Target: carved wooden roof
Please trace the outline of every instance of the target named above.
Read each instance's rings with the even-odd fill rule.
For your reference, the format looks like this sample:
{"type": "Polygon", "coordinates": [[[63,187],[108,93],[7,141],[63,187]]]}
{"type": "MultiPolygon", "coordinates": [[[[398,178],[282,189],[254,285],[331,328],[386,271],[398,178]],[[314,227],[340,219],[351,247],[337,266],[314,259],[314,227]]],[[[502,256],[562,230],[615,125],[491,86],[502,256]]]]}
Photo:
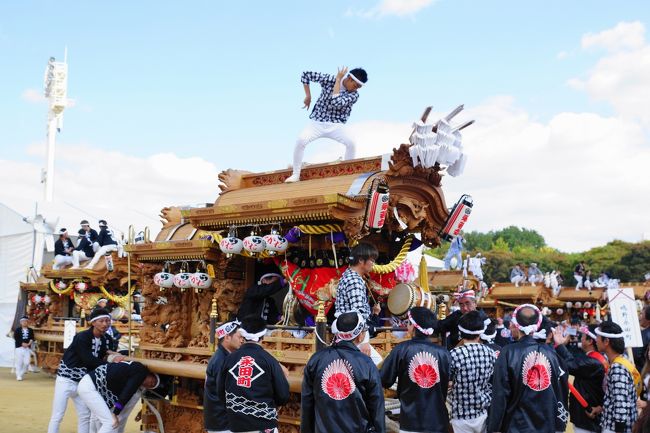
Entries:
{"type": "Polygon", "coordinates": [[[205,240],[193,239],[194,240],[162,241],[139,244],[134,244],[125,246],[125,250],[129,252],[133,259],[141,262],[150,261],[185,260],[216,260],[220,252],[218,245],[209,240],[205,240]]]}
{"type": "MultiPolygon", "coordinates": [[[[52,264],[47,264],[43,267],[41,272],[42,276],[48,279],[57,280],[61,279],[65,280],[82,279],[90,280],[91,284],[102,284],[111,279],[116,278],[121,278],[124,274],[128,272],[128,263],[126,258],[120,258],[113,254],[114,271],[108,271],[106,267],[105,260],[101,259],[96,264],[93,269],[87,269],[83,268],[84,262],[81,268],[76,269],[66,268],[55,270],[52,268],[52,264]]],[[[137,263],[131,262],[131,272],[134,273],[138,272],[137,263]]]]}
{"type": "Polygon", "coordinates": [[[585,290],[576,290],[572,287],[570,288],[565,288],[561,290],[557,297],[558,300],[563,301],[595,301],[601,298],[604,289],[592,289],[591,291],[585,290]]]}
{"type": "MultiPolygon", "coordinates": [[[[436,246],[440,244],[438,233],[446,221],[448,212],[441,186],[441,179],[438,166],[430,168],[413,167],[407,144],[394,150],[388,167],[382,165],[382,157],[366,158],[308,166],[303,169],[300,182],[286,184],[284,180],[292,173],[290,169],[256,174],[232,170],[228,170],[219,174],[221,193],[212,207],[194,208],[183,214],[194,228],[210,230],[226,229],[230,226],[283,224],[294,225],[305,223],[342,223],[343,230],[350,239],[359,239],[367,234],[363,229],[363,219],[367,200],[366,196],[368,189],[375,178],[384,178],[390,189],[390,203],[385,227],[395,232],[422,233],[422,239],[428,246],[436,246]]],[[[173,226],[168,224],[158,239],[168,238],[173,226]]]]}
{"type": "Polygon", "coordinates": [[[22,290],[37,291],[43,291],[47,289],[51,280],[40,275],[36,282],[20,282],[19,285],[22,290]]]}

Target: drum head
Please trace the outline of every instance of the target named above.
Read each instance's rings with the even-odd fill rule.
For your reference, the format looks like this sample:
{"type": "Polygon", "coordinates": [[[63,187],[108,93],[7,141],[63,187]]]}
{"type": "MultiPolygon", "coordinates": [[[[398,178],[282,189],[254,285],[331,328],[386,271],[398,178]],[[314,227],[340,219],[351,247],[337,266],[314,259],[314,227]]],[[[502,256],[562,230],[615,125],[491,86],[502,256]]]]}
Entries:
{"type": "Polygon", "coordinates": [[[413,305],[414,301],[415,291],[417,288],[408,284],[400,283],[393,288],[389,294],[387,303],[388,309],[393,315],[400,316],[404,315],[413,305]]]}
{"type": "Polygon", "coordinates": [[[111,312],[110,314],[112,319],[116,321],[118,321],[124,317],[125,317],[126,311],[124,308],[120,307],[115,307],[111,312]]]}

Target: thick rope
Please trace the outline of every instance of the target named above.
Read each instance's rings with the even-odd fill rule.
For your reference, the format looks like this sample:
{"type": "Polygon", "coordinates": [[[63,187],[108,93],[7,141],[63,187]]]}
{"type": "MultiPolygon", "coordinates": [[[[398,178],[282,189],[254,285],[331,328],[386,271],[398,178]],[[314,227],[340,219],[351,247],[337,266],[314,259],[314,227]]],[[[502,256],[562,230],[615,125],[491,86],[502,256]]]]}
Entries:
{"type": "Polygon", "coordinates": [[[324,225],[298,225],[297,227],[302,233],[312,235],[324,234],[328,234],[331,232],[341,232],[342,230],[339,224],[326,224],[324,225]]]}
{"type": "Polygon", "coordinates": [[[371,273],[386,274],[395,271],[402,263],[406,258],[409,251],[412,242],[412,238],[410,237],[406,239],[406,240],[397,256],[388,264],[382,265],[374,264],[371,273]]]}
{"type": "Polygon", "coordinates": [[[50,285],[50,289],[55,293],[61,295],[66,295],[70,293],[73,289],[73,287],[72,282],[66,289],[60,290],[55,286],[53,281],[51,280],[49,284],[50,285]]]}

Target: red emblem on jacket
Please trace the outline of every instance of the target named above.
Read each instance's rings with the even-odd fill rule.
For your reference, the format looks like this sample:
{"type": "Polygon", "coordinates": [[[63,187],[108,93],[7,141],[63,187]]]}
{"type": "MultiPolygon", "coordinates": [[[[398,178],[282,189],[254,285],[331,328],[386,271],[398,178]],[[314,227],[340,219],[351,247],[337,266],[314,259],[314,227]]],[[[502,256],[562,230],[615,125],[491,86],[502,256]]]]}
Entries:
{"type": "Polygon", "coordinates": [[[545,355],[537,351],[533,351],[528,354],[525,359],[522,368],[522,376],[524,384],[534,391],[542,391],[548,388],[551,383],[551,367],[549,361],[545,355]]]}
{"type": "Polygon", "coordinates": [[[346,398],[354,392],[356,388],[356,385],[354,381],[352,369],[349,363],[341,359],[337,359],[332,362],[325,370],[323,374],[321,385],[323,392],[333,399],[336,400],[342,400],[346,398]]]}
{"type": "Polygon", "coordinates": [[[411,380],[412,381],[422,388],[430,388],[437,384],[440,380],[438,361],[433,355],[427,352],[419,352],[410,360],[408,373],[411,380]]]}

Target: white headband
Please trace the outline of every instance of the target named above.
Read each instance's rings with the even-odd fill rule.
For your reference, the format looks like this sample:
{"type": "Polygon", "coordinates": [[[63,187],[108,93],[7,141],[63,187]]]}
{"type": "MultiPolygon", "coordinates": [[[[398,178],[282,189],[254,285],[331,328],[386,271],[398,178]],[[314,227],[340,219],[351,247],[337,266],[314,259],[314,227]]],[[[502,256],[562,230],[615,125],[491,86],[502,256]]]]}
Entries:
{"type": "Polygon", "coordinates": [[[536,332],[533,333],[533,338],[535,339],[539,339],[546,340],[547,336],[546,329],[541,329],[540,331],[536,332]]]}
{"type": "Polygon", "coordinates": [[[216,331],[217,339],[220,339],[230,334],[241,324],[239,321],[235,320],[236,321],[227,322],[218,327],[216,331]]]}
{"type": "Polygon", "coordinates": [[[579,328],[580,332],[587,335],[594,340],[598,339],[597,338],[597,336],[593,333],[591,332],[587,326],[583,326],[579,328]]]}
{"type": "Polygon", "coordinates": [[[468,330],[459,325],[458,326],[459,331],[469,335],[480,335],[484,333],[486,329],[486,327],[481,328],[483,329],[472,331],[468,330]]]}
{"type": "Polygon", "coordinates": [[[111,318],[111,316],[107,314],[103,314],[105,315],[99,315],[89,320],[89,323],[91,323],[99,319],[104,318],[111,318]]]}
{"type": "Polygon", "coordinates": [[[258,281],[258,285],[262,285],[262,280],[269,277],[275,277],[282,278],[282,275],[281,275],[277,273],[266,273],[260,277],[258,281]]]}
{"type": "Polygon", "coordinates": [[[244,339],[245,339],[249,341],[259,342],[260,339],[267,333],[267,329],[266,328],[254,334],[248,333],[245,329],[241,328],[240,329],[240,333],[244,339]]]}
{"type": "Polygon", "coordinates": [[[361,86],[362,86],[366,83],[364,83],[355,76],[350,72],[348,72],[347,76],[351,78],[357,83],[361,86]]]}
{"type": "Polygon", "coordinates": [[[148,389],[154,389],[158,387],[160,385],[161,381],[160,376],[156,373],[149,373],[155,376],[156,380],[156,382],[154,386],[148,389]]]}
{"type": "Polygon", "coordinates": [[[606,333],[600,330],[600,327],[599,327],[595,329],[595,333],[600,336],[602,337],[614,339],[619,338],[624,338],[624,333],[622,332],[618,334],[616,334],[606,333]]]}
{"type": "Polygon", "coordinates": [[[426,335],[432,335],[435,329],[431,328],[423,328],[418,324],[416,322],[412,316],[410,309],[408,312],[408,317],[409,321],[413,324],[413,326],[421,332],[426,335]]]}
{"type": "Polygon", "coordinates": [[[520,331],[526,335],[529,335],[538,331],[540,326],[542,322],[542,315],[539,309],[535,305],[529,304],[523,304],[516,308],[512,316],[512,322],[520,331]],[[536,324],[526,326],[522,326],[517,322],[516,317],[518,311],[524,307],[533,308],[538,314],[538,320],[536,324]]]}
{"type": "Polygon", "coordinates": [[[480,337],[482,340],[487,341],[492,341],[496,336],[496,329],[495,332],[491,334],[481,334],[480,337]]]}
{"type": "Polygon", "coordinates": [[[356,312],[358,322],[354,329],[350,331],[340,331],[337,326],[338,318],[333,322],[331,327],[332,333],[336,334],[336,340],[339,341],[343,340],[348,341],[352,341],[362,333],[366,326],[365,320],[362,315],[358,312],[356,312]]]}

